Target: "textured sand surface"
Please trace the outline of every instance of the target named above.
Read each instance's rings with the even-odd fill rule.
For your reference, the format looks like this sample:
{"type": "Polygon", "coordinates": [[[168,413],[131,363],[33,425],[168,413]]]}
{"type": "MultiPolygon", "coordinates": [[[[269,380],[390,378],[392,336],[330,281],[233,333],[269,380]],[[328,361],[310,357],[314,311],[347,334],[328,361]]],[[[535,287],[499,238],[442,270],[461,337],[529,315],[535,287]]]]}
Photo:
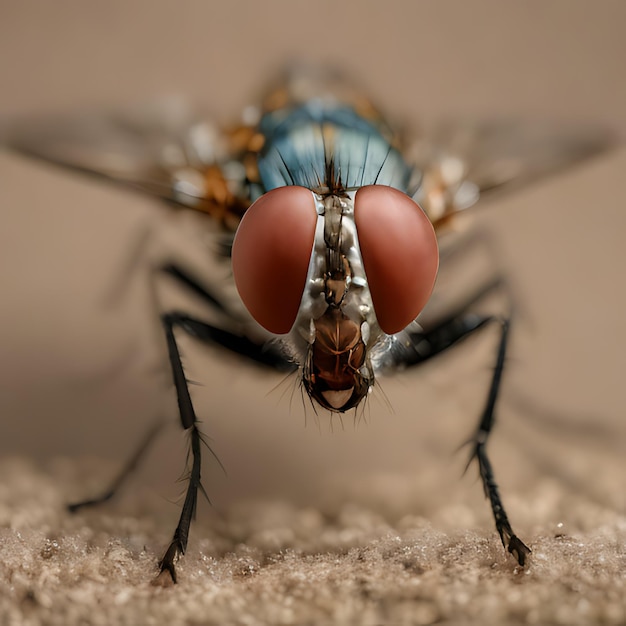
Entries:
{"type": "MultiPolygon", "coordinates": [[[[201,513],[188,554],[179,566],[180,585],[168,588],[151,586],[156,560],[170,533],[172,509],[157,499],[144,498],[84,515],[68,516],[62,505],[81,483],[80,476],[104,470],[95,463],[55,462],[43,469],[25,461],[7,460],[0,467],[4,485],[0,493],[0,622],[4,624],[315,624],[450,623],[623,624],[626,617],[626,517],[579,494],[569,493],[554,481],[542,480],[525,490],[523,506],[513,495],[512,506],[528,510],[521,524],[534,553],[528,567],[522,571],[503,551],[491,528],[477,528],[476,506],[453,501],[418,515],[399,515],[379,505],[348,498],[340,505],[322,509],[295,506],[281,501],[256,502],[228,509],[221,518],[201,513]]],[[[396,480],[383,487],[390,500],[398,493],[396,480]]]]}

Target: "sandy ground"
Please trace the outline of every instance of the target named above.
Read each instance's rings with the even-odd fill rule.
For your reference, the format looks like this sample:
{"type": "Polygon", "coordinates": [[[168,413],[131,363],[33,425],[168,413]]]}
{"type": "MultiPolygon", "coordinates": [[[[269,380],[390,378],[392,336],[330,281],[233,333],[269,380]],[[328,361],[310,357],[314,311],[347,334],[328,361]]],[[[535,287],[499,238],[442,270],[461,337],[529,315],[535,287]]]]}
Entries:
{"type": "MultiPolygon", "coordinates": [[[[16,459],[3,462],[0,471],[11,487],[2,486],[0,512],[2,528],[0,618],[3,624],[316,624],[447,623],[622,624],[625,618],[626,518],[611,507],[597,503],[584,494],[567,491],[555,480],[542,479],[508,498],[534,552],[529,566],[522,571],[503,551],[488,525],[481,529],[483,516],[472,503],[455,500],[428,506],[429,490],[421,490],[419,514],[399,514],[382,504],[352,498],[328,508],[300,507],[284,501],[263,501],[229,508],[219,517],[201,513],[189,551],[179,567],[180,585],[166,589],[150,585],[158,553],[167,541],[173,511],[159,500],[140,497],[124,505],[74,517],[63,512],[63,502],[82,484],[77,474],[107,473],[95,464],[60,461],[39,469],[29,462],[16,459]]],[[[402,498],[404,485],[381,478],[377,487],[391,499],[402,498]]]]}
{"type": "MultiPolygon", "coordinates": [[[[494,237],[498,258],[521,304],[491,456],[513,526],[534,552],[523,571],[501,547],[473,467],[464,478],[465,452],[456,450],[471,432],[485,393],[496,338],[488,332],[424,369],[384,381],[359,423],[315,414],[303,405],[292,381],[242,364],[232,357],[186,342],[184,349],[203,426],[228,473],[207,459],[204,479],[214,506],[201,504],[176,587],[158,588],[150,584],[179,512],[185,443],[177,427],[161,339],[146,281],[148,264],[140,266],[113,307],[107,297],[118,283],[136,239],[147,231],[201,272],[205,250],[196,219],[173,216],[149,200],[0,151],[0,273],[2,296],[0,311],[0,624],[510,623],[625,624],[626,432],[624,251],[626,151],[619,149],[496,201],[476,217],[494,237]],[[70,517],[63,504],[98,492],[111,478],[155,417],[169,417],[171,425],[118,499],[98,509],[70,517]]],[[[514,116],[600,122],[625,136],[626,84],[623,80],[625,4],[606,2],[598,9],[576,1],[502,7],[502,3],[390,3],[388,7],[348,2],[332,7],[333,25],[347,25],[330,45],[310,45],[317,30],[304,37],[296,26],[310,23],[308,2],[286,12],[283,5],[188,3],[186,13],[167,3],[109,3],[82,9],[82,3],[60,2],[54,6],[6,3],[0,31],[0,122],[17,115],[141,101],[165,91],[187,93],[223,116],[237,112],[270,73],[292,56],[339,64],[355,74],[395,116],[514,116]]]]}

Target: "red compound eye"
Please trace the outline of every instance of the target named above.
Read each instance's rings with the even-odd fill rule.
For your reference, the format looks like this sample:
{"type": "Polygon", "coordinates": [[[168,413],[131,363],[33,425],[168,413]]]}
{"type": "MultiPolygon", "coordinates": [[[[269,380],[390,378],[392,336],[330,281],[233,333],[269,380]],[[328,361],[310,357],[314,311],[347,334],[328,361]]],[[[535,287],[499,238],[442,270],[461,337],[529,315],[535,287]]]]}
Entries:
{"type": "Polygon", "coordinates": [[[392,334],[400,331],[413,321],[426,304],[434,287],[438,266],[438,249],[436,237],[431,223],[417,204],[402,192],[390,187],[374,185],[361,188],[355,196],[355,221],[365,270],[378,322],[384,332],[392,334]]]}
{"type": "Polygon", "coordinates": [[[237,231],[232,247],[232,266],[235,282],[243,303],[258,323],[271,332],[278,334],[288,333],[296,319],[304,288],[313,246],[317,217],[313,195],[310,191],[302,187],[290,186],[272,190],[257,199],[245,213],[237,231]]]}

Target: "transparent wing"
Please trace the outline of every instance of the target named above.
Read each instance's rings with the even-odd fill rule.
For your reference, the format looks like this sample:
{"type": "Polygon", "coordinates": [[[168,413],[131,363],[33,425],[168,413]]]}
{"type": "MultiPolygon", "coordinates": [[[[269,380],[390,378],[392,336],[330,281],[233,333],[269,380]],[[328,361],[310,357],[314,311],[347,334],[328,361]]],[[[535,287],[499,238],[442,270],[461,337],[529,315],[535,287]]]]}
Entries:
{"type": "Polygon", "coordinates": [[[440,125],[430,133],[417,137],[407,152],[421,174],[413,195],[437,227],[447,224],[454,214],[476,205],[479,200],[494,197],[497,193],[511,191],[605,151],[616,144],[615,136],[607,129],[561,125],[543,121],[498,120],[482,122],[450,122],[440,125]]]}
{"type": "Polygon", "coordinates": [[[19,121],[4,131],[4,143],[22,153],[65,167],[112,180],[169,202],[207,212],[225,219],[229,212],[239,215],[247,207],[244,166],[236,156],[233,137],[225,134],[180,98],[169,98],[124,111],[78,114],[73,116],[19,121]]]}

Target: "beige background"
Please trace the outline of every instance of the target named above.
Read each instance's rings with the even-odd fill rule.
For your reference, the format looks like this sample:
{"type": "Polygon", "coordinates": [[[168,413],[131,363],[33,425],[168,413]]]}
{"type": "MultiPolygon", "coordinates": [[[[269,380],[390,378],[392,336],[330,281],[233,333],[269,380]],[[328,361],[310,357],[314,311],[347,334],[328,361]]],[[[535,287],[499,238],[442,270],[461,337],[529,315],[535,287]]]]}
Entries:
{"type": "MultiPolygon", "coordinates": [[[[185,93],[222,119],[234,116],[288,60],[295,58],[338,65],[358,80],[393,116],[413,122],[447,115],[482,118],[494,115],[600,123],[626,135],[626,82],[624,78],[626,5],[621,2],[282,2],[113,2],[4,2],[0,7],[0,122],[9,123],[14,116],[135,103],[163,93],[185,93]]],[[[0,453],[42,459],[64,455],[120,459],[134,444],[155,414],[175,416],[175,405],[163,365],[163,352],[141,264],[120,301],[105,307],[136,238],[151,224],[159,239],[200,268],[204,251],[194,219],[173,217],[149,200],[6,153],[0,153],[0,290],[0,453]]],[[[497,237],[502,265],[508,269],[525,312],[513,345],[507,395],[492,452],[503,490],[526,534],[562,521],[553,514],[533,516],[523,501],[537,481],[554,478],[565,494],[583,492],[612,511],[624,511],[624,350],[625,190],[626,152],[619,150],[497,201],[478,216],[497,237]],[[514,401],[517,395],[536,405],[525,412],[514,401]]],[[[204,348],[185,346],[191,377],[204,385],[195,389],[198,411],[229,476],[207,469],[207,486],[219,509],[237,495],[287,494],[299,502],[339,498],[343,488],[361,498],[382,501],[394,511],[434,511],[447,493],[476,504],[479,526],[491,530],[489,515],[476,482],[458,478],[465,458],[452,453],[471,430],[485,392],[493,337],[484,337],[429,368],[383,382],[393,413],[376,397],[367,410],[368,423],[353,428],[351,415],[340,422],[302,408],[299,391],[276,377],[204,348]],[[392,496],[389,480],[400,486],[407,476],[418,476],[392,496]]],[[[152,488],[163,498],[175,498],[185,450],[174,427],[161,441],[132,490],[152,488]]]]}
{"type": "MultiPolygon", "coordinates": [[[[184,93],[225,119],[237,114],[286,61],[296,58],[334,63],[354,75],[393,115],[414,122],[445,114],[482,117],[492,115],[597,121],[625,134],[626,83],[623,79],[624,46],[621,27],[626,16],[622,3],[515,3],[393,3],[225,3],[4,3],[0,42],[1,117],[137,102],[161,93],[184,93]]],[[[153,315],[139,279],[120,304],[104,309],[102,301],[122,269],[133,239],[158,213],[147,200],[42,165],[2,155],[2,352],[0,356],[3,411],[0,446],[4,452],[123,454],[155,411],[175,413],[164,374],[160,376],[153,315]]],[[[512,365],[522,387],[549,406],[608,421],[620,419],[624,401],[622,345],[624,194],[621,175],[624,157],[619,153],[498,202],[485,221],[501,235],[502,262],[510,267],[531,320],[519,333],[512,365]]],[[[312,456],[330,455],[329,446],[351,458],[364,428],[354,436],[351,425],[329,437],[326,426],[304,428],[299,391],[290,408],[291,387],[265,395],[280,381],[198,349],[189,349],[201,361],[192,376],[207,386],[196,391],[203,415],[232,474],[239,463],[229,457],[241,445],[252,445],[243,458],[286,437],[279,447],[288,458],[292,446],[305,445],[312,456]],[[249,444],[239,443],[246,427],[261,431],[249,444]]],[[[403,441],[402,430],[444,412],[418,373],[384,385],[396,415],[373,402],[371,423],[392,450],[403,441]]],[[[183,219],[174,234],[202,265],[202,245],[188,242],[186,232],[196,227],[183,219]]],[[[467,367],[465,385],[480,383],[467,367]]],[[[375,457],[384,459],[388,453],[378,445],[375,457]]],[[[463,386],[463,380],[449,380],[446,387],[463,386]]]]}

